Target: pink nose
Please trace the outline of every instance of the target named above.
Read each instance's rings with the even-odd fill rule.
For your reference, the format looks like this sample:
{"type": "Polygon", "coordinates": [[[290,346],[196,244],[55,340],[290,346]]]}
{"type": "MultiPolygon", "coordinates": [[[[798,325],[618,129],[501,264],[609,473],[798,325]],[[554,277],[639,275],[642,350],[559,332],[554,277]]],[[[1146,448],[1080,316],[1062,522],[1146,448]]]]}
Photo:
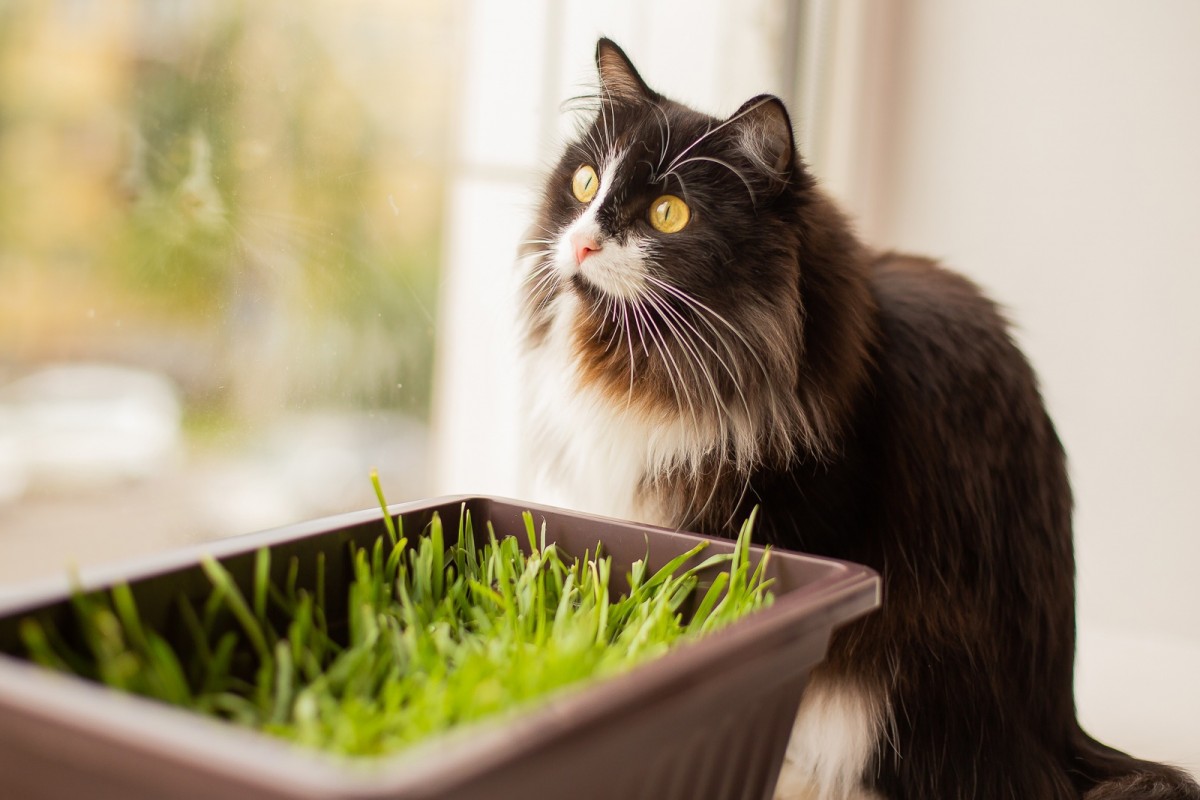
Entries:
{"type": "Polygon", "coordinates": [[[575,255],[577,265],[580,265],[588,255],[601,249],[600,245],[596,241],[594,236],[580,232],[575,232],[571,237],[571,242],[575,255]]]}

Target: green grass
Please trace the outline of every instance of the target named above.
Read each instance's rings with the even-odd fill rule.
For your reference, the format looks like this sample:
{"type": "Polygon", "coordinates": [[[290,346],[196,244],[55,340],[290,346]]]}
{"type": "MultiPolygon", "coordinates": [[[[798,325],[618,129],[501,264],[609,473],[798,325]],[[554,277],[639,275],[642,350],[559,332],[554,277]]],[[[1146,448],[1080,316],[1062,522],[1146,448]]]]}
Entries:
{"type": "MultiPolygon", "coordinates": [[[[457,726],[531,705],[554,691],[621,672],[663,653],[681,641],[702,635],[772,601],[764,575],[766,554],[752,570],[748,549],[753,517],[743,526],[733,553],[710,556],[687,570],[682,566],[706,548],[706,541],[654,572],[637,560],[627,576],[630,591],[613,599],[610,590],[613,566],[600,547],[575,559],[549,543],[528,512],[524,516],[527,555],[515,537],[497,538],[489,522],[483,547],[448,545],[439,516],[412,542],[385,512],[386,532],[369,547],[352,548],[353,580],[348,584],[345,629],[330,629],[323,558],[319,557],[314,591],[297,588],[298,562],[291,560],[283,584],[272,583],[269,550],[256,552],[252,590],[245,595],[220,563],[208,557],[201,564],[213,588],[201,606],[179,597],[179,612],[188,633],[179,649],[144,624],[128,585],[72,598],[83,646],[70,647],[62,633],[32,617],[22,620],[21,633],[31,658],[46,667],[83,675],[124,691],[146,696],[335,753],[360,756],[390,753],[457,726]],[[700,572],[710,576],[719,570],[700,595],[700,572]]],[[[474,543],[473,521],[463,512],[456,541],[474,543]]]]}

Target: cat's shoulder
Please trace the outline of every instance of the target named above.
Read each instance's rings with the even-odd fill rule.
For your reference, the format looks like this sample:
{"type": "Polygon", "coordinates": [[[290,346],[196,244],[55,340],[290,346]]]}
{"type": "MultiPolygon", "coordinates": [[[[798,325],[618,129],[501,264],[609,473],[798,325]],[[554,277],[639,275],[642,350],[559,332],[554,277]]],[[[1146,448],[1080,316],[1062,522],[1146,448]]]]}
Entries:
{"type": "Polygon", "coordinates": [[[932,259],[891,252],[878,255],[871,264],[870,281],[878,313],[880,345],[886,370],[897,372],[927,386],[974,386],[979,380],[1026,385],[1031,383],[1028,364],[1011,337],[1009,324],[998,305],[973,281],[932,259]]]}
{"type": "Polygon", "coordinates": [[[875,256],[871,264],[870,279],[873,293],[881,315],[886,319],[913,324],[924,322],[939,324],[958,323],[969,327],[1006,325],[996,305],[973,281],[930,258],[895,252],[886,252],[875,256]]]}

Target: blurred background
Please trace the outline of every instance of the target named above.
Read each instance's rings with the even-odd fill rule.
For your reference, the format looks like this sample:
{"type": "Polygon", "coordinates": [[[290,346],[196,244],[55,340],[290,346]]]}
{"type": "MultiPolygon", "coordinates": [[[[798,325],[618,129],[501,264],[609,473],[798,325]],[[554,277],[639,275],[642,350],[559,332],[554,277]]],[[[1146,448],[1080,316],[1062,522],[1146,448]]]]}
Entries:
{"type": "Polygon", "coordinates": [[[751,95],[770,90],[787,100],[805,158],[873,244],[935,255],[979,282],[1005,306],[1034,365],[1072,463],[1079,573],[1078,698],[1082,720],[1099,738],[1140,754],[1200,768],[1200,581],[1200,529],[1193,509],[1200,448],[1200,224],[1200,104],[1200,6],[1190,0],[957,3],[952,0],[613,0],[456,0],[245,0],[0,0],[0,596],[66,569],[373,505],[367,471],[378,466],[391,501],[454,491],[522,496],[510,268],[543,172],[576,122],[560,105],[593,85],[596,36],[615,37],[656,89],[714,114],[729,114],[751,95]]]}
{"type": "Polygon", "coordinates": [[[397,499],[427,495],[432,375],[447,186],[462,55],[462,5],[414,0],[357,3],[137,1],[104,3],[3,0],[0,13],[0,580],[11,580],[185,541],[232,534],[371,504],[368,468],[377,465],[397,499]]]}

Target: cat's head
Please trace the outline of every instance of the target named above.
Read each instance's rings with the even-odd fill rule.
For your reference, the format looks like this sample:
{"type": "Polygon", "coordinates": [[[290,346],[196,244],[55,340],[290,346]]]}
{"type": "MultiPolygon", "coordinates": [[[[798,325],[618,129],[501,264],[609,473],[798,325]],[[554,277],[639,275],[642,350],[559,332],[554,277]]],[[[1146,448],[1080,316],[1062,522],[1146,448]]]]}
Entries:
{"type": "Polygon", "coordinates": [[[724,120],[698,112],[652,91],[619,47],[602,38],[595,54],[601,84],[595,113],[549,174],[536,223],[522,251],[526,345],[533,351],[554,339],[569,350],[580,387],[645,414],[666,419],[688,416],[724,451],[731,445],[738,461],[757,459],[767,448],[788,452],[799,438],[819,439],[819,409],[802,408],[804,303],[800,263],[811,222],[805,214],[818,195],[795,149],[790,119],[780,99],[766,95],[756,96],[724,120]]]}

